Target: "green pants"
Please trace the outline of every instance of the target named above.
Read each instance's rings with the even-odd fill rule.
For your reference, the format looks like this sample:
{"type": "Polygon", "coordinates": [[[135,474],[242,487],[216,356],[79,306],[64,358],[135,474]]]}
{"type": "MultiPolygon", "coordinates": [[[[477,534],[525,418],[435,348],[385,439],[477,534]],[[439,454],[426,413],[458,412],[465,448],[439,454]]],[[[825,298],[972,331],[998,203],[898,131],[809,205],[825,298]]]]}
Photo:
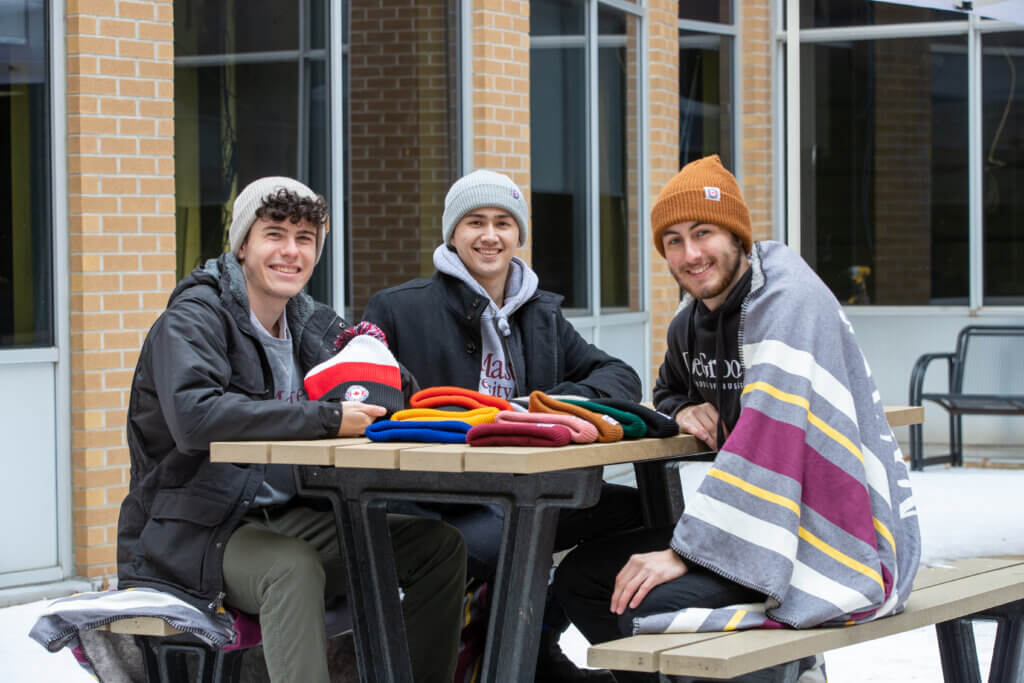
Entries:
{"type": "MultiPolygon", "coordinates": [[[[346,573],[339,549],[333,514],[302,507],[290,507],[284,510],[252,510],[230,538],[224,553],[223,568],[226,604],[246,612],[259,615],[266,663],[272,682],[325,683],[329,682],[324,625],[324,600],[347,593],[346,573]]],[[[399,582],[404,594],[402,605],[414,679],[423,682],[451,683],[454,675],[461,623],[460,614],[465,582],[466,554],[461,536],[456,529],[436,520],[398,515],[387,515],[399,582]]]]}

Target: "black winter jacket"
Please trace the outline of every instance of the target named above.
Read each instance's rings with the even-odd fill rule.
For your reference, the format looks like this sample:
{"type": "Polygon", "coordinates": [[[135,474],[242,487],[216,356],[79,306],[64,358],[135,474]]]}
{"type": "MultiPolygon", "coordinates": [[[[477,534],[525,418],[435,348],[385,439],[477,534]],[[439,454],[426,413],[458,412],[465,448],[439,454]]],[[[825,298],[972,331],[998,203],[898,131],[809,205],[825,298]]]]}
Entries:
{"type": "MultiPolygon", "coordinates": [[[[210,441],[322,438],[337,435],[341,422],[341,409],[337,404],[309,401],[290,403],[275,400],[271,368],[250,321],[244,277],[235,256],[226,253],[183,279],[172,294],[166,310],[154,323],[143,345],[132,382],[127,428],[131,465],[130,490],[119,511],[117,558],[119,582],[122,587],[147,585],[171,592],[207,611],[215,610],[223,593],[222,563],[224,547],[264,480],[265,466],[209,462],[210,441]]],[[[300,367],[304,372],[335,354],[333,341],[346,324],[333,310],[300,293],[289,301],[285,311],[300,367]]]]}
{"type": "MultiPolygon", "coordinates": [[[[375,323],[385,331],[392,353],[413,374],[421,387],[452,385],[476,390],[479,385],[482,347],[480,319],[488,301],[458,279],[442,273],[436,273],[431,278],[414,280],[376,293],[369,301],[362,319],[375,323]]],[[[512,367],[518,396],[525,396],[535,389],[554,394],[575,394],[590,397],[607,396],[640,401],[642,383],[633,368],[585,341],[567,321],[561,311],[562,296],[539,290],[508,319],[513,333],[506,338],[506,356],[512,367]]]]}

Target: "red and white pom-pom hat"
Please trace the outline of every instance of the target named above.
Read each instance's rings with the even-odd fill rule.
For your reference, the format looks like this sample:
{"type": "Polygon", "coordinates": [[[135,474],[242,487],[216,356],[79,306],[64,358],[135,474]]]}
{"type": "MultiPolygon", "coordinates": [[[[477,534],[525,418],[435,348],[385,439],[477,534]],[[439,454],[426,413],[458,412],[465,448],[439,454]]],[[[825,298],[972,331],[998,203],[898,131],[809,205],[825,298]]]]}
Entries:
{"type": "Polygon", "coordinates": [[[387,347],[383,333],[374,325],[372,330],[366,329],[367,323],[362,323],[342,334],[336,344],[342,348],[335,356],[311,369],[304,378],[304,385],[309,399],[325,401],[350,401],[361,402],[386,407],[388,415],[404,408],[401,374],[398,363],[387,347]]]}

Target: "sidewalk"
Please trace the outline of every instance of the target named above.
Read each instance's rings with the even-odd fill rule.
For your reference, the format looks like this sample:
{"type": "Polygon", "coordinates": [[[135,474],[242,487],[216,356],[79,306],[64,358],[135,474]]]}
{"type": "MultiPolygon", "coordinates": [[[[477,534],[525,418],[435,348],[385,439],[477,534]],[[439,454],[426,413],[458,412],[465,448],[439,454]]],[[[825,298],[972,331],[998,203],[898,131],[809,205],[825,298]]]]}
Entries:
{"type": "MultiPolygon", "coordinates": [[[[938,468],[910,474],[921,521],[923,547],[922,562],[927,565],[963,557],[1001,555],[1024,555],[1024,516],[1020,495],[1024,488],[1024,469],[982,469],[969,467],[957,470],[938,468]]],[[[941,670],[933,627],[829,652],[826,657],[830,683],[902,683],[941,680],[941,670]]],[[[47,601],[0,609],[0,679],[6,683],[86,683],[93,680],[80,669],[66,650],[52,655],[26,636],[47,601]]],[[[993,624],[983,624],[976,629],[984,680],[995,632],[993,624]]],[[[585,661],[587,644],[574,628],[563,637],[563,648],[578,664],[585,661]]],[[[686,468],[684,488],[693,486],[707,464],[696,464],[686,468]]]]}

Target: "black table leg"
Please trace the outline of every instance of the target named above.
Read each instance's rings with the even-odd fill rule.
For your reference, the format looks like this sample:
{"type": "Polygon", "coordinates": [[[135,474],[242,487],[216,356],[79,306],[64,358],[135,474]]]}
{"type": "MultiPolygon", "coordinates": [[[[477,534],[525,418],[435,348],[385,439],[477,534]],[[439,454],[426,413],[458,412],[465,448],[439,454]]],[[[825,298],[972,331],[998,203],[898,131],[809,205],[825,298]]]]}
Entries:
{"type": "Polygon", "coordinates": [[[970,619],[956,619],[936,624],[936,629],[944,680],[947,683],[980,683],[980,673],[973,629],[970,619]]]}

